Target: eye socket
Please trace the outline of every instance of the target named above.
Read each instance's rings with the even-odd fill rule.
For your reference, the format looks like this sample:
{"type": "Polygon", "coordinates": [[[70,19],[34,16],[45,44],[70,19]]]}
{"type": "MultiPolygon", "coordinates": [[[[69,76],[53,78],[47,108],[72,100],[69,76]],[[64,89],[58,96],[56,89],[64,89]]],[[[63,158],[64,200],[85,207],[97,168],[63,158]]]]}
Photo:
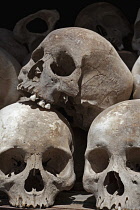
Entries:
{"type": "Polygon", "coordinates": [[[38,48],[40,49],[37,49],[33,52],[31,58],[32,56],[32,58],[35,63],[43,58],[44,54],[44,49],[42,48],[38,48]]]}
{"type": "Polygon", "coordinates": [[[65,50],[63,51],[64,50],[60,51],[59,52],[56,56],[56,62],[54,62],[51,64],[51,68],[54,74],[58,75],[59,76],[67,76],[71,75],[74,71],[76,67],[73,59],[65,50]]]}
{"type": "Polygon", "coordinates": [[[10,149],[6,151],[1,154],[0,155],[0,169],[4,174],[9,176],[10,177],[12,173],[17,174],[18,174],[24,170],[26,166],[26,163],[24,162],[25,152],[21,149],[19,149],[15,148],[17,149],[11,148],[13,149],[10,149]]]}
{"type": "Polygon", "coordinates": [[[30,79],[34,79],[32,78],[36,77],[40,78],[40,76],[43,70],[43,60],[42,62],[41,60],[37,62],[30,70],[28,74],[28,78],[30,79]]]}
{"type": "Polygon", "coordinates": [[[48,150],[44,152],[42,159],[42,163],[44,170],[49,172],[55,176],[64,170],[67,165],[70,158],[70,155],[68,154],[64,151],[60,149],[54,148],[49,148],[48,150]]]}
{"type": "Polygon", "coordinates": [[[140,172],[140,148],[136,148],[136,147],[134,148],[128,148],[126,151],[126,166],[132,170],[136,172],[140,172]]]}
{"type": "Polygon", "coordinates": [[[47,31],[48,29],[48,25],[47,27],[46,21],[41,18],[36,18],[27,23],[26,27],[29,32],[36,33],[43,33],[47,31]]]}
{"type": "Polygon", "coordinates": [[[107,167],[108,166],[110,157],[106,149],[104,148],[99,148],[92,150],[88,155],[88,160],[90,164],[92,169],[95,173],[99,173],[105,170],[107,167]]]}

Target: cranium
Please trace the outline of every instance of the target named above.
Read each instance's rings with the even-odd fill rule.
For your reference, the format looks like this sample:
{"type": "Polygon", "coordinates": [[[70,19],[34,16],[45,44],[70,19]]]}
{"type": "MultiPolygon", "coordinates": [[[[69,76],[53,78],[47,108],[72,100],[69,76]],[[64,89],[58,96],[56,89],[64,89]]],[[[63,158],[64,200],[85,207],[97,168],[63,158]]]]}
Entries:
{"type": "Polygon", "coordinates": [[[87,142],[87,146],[85,154],[85,165],[83,179],[83,185],[86,191],[90,192],[94,194],[96,198],[96,207],[99,209],[131,209],[139,209],[140,205],[140,200],[139,196],[140,192],[140,108],[140,99],[135,99],[133,100],[127,100],[111,106],[98,115],[93,121],[90,127],[88,134],[87,142]]]}
{"type": "MultiPolygon", "coordinates": [[[[60,17],[58,11],[56,10],[50,10],[42,9],[44,10],[39,10],[39,11],[33,14],[31,14],[24,18],[18,21],[15,26],[13,30],[14,35],[15,37],[20,43],[25,44],[26,44],[30,52],[34,50],[45,37],[45,36],[53,30],[57,21],[58,21],[60,17]],[[34,29],[28,29],[28,25],[32,23],[33,21],[34,20],[42,20],[42,22],[45,21],[46,25],[47,28],[42,32],[37,31],[36,33],[32,31],[34,29]]],[[[37,28],[35,29],[39,28],[39,25],[34,27],[37,28]]]]}
{"type": "Polygon", "coordinates": [[[53,205],[56,195],[61,191],[70,189],[73,185],[75,180],[75,176],[73,166],[73,159],[72,155],[73,149],[73,144],[72,133],[69,124],[61,114],[51,111],[44,110],[33,106],[16,102],[0,110],[0,186],[0,190],[8,194],[10,205],[18,207],[38,207],[43,208],[53,205]]]}
{"type": "Polygon", "coordinates": [[[72,117],[71,123],[83,129],[87,130],[94,117],[104,109],[113,104],[126,99],[130,97],[133,85],[132,75],[131,75],[130,71],[124,63],[112,45],[104,38],[95,32],[87,29],[76,27],[70,27],[64,28],[57,29],[49,33],[47,36],[33,52],[29,61],[21,70],[18,78],[19,82],[18,90],[22,90],[25,95],[31,96],[30,99],[36,101],[41,106],[48,108],[51,103],[55,108],[59,109],[63,108],[67,114],[67,115],[72,117]]]}
{"type": "Polygon", "coordinates": [[[132,41],[132,46],[133,50],[137,52],[138,55],[140,55],[140,7],[137,13],[137,15],[134,25],[134,33],[132,41]]]}
{"type": "Polygon", "coordinates": [[[75,26],[86,28],[94,31],[98,33],[104,37],[113,44],[113,45],[117,50],[121,50],[125,48],[125,44],[124,39],[129,40],[132,33],[131,25],[130,24],[126,17],[120,9],[113,5],[109,3],[105,2],[98,2],[89,5],[82,9],[77,16],[75,22],[75,26]]]}
{"type": "Polygon", "coordinates": [[[11,55],[6,51],[4,49],[0,48],[0,109],[3,108],[3,107],[15,102],[19,99],[20,95],[19,91],[17,90],[18,80],[18,75],[21,68],[21,67],[17,60],[11,55]]]}

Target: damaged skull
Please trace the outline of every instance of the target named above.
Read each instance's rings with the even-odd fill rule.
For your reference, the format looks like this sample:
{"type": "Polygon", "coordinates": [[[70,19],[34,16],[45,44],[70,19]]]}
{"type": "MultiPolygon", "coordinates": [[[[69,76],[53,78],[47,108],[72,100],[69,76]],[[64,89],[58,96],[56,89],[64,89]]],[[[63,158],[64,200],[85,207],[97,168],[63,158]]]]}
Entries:
{"type": "Polygon", "coordinates": [[[88,133],[87,144],[85,155],[85,166],[83,178],[83,185],[86,191],[90,192],[94,194],[96,199],[96,205],[98,209],[131,209],[139,209],[140,205],[140,138],[140,99],[135,99],[133,100],[127,100],[114,105],[108,108],[101,113],[96,117],[92,123],[88,133]]]}
{"type": "Polygon", "coordinates": [[[15,103],[0,110],[0,186],[0,190],[8,194],[10,205],[18,207],[37,207],[44,208],[53,205],[56,195],[63,190],[69,190],[73,186],[75,179],[75,175],[73,167],[73,156],[72,158],[73,146],[72,133],[68,123],[60,114],[53,111],[48,111],[23,104],[15,103]]]}
{"type": "Polygon", "coordinates": [[[51,32],[47,36],[33,52],[29,61],[21,70],[18,78],[19,80],[18,90],[28,97],[32,100],[37,102],[41,107],[50,108],[51,104],[60,110],[62,108],[66,113],[66,114],[72,118],[71,123],[83,129],[87,130],[95,116],[96,116],[103,110],[109,106],[123,100],[129,99],[133,85],[133,81],[131,73],[114,48],[108,41],[97,33],[87,29],[76,27],[65,28],[57,29],[51,32]]]}
{"type": "Polygon", "coordinates": [[[15,26],[13,30],[14,38],[22,44],[26,44],[28,48],[29,52],[32,52],[40,43],[45,37],[48,34],[53,30],[57,21],[59,20],[60,16],[58,11],[56,10],[50,10],[42,9],[44,10],[39,10],[38,12],[31,14],[18,21],[15,26]],[[42,33],[43,24],[44,22],[45,29],[42,33]],[[42,27],[41,27],[40,31],[33,32],[36,30],[39,30],[40,25],[40,23],[42,27]],[[37,26],[35,26],[35,29],[34,28],[34,23],[38,22],[37,26]]]}
{"type": "Polygon", "coordinates": [[[128,20],[127,18],[120,9],[113,5],[107,2],[98,2],[91,4],[82,9],[77,16],[75,22],[75,26],[86,28],[94,31],[98,33],[112,43],[112,44],[117,50],[121,50],[125,48],[126,42],[125,40],[129,41],[129,37],[132,36],[132,30],[131,25],[128,20]]]}

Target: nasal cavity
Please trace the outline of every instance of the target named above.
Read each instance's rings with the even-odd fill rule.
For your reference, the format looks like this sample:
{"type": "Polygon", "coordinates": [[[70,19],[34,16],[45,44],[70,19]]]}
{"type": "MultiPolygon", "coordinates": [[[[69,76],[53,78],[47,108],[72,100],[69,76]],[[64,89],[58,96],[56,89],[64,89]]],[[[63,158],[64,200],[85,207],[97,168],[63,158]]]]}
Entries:
{"type": "Polygon", "coordinates": [[[33,190],[31,189],[36,189],[36,191],[42,191],[44,189],[44,185],[41,174],[40,175],[40,170],[38,169],[33,168],[30,172],[26,180],[25,179],[25,183],[24,187],[27,192],[31,192],[33,190]]]}
{"type": "Polygon", "coordinates": [[[124,186],[120,178],[118,173],[113,171],[110,171],[109,174],[108,172],[104,182],[104,186],[106,187],[108,193],[112,195],[115,193],[120,196],[124,193],[124,186]]]}

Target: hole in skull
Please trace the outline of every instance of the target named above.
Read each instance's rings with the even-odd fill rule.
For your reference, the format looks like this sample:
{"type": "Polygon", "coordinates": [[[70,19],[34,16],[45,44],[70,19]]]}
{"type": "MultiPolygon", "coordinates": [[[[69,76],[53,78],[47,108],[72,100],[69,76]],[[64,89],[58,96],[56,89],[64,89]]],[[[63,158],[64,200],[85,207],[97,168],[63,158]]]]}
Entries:
{"type": "Polygon", "coordinates": [[[44,185],[41,174],[40,175],[40,170],[38,169],[33,168],[30,172],[26,180],[25,179],[25,183],[24,187],[27,192],[31,192],[33,190],[31,189],[36,189],[36,191],[42,191],[44,189],[44,185]]]}
{"type": "Polygon", "coordinates": [[[98,33],[102,36],[104,37],[107,36],[107,32],[106,31],[101,25],[97,25],[96,27],[97,33],[98,33]]]}
{"type": "Polygon", "coordinates": [[[34,19],[27,24],[26,27],[29,32],[36,33],[43,33],[47,31],[48,29],[48,27],[46,23],[43,19],[39,18],[36,18],[34,19]]]}
{"type": "Polygon", "coordinates": [[[44,170],[48,171],[49,172],[55,176],[61,172],[63,172],[63,171],[67,165],[70,157],[66,152],[60,149],[54,148],[49,148],[43,155],[42,162],[43,160],[43,166],[44,170]]]}
{"type": "Polygon", "coordinates": [[[128,148],[126,151],[126,166],[132,170],[136,172],[140,172],[140,148],[136,148],[132,147],[134,148],[128,148]]]}
{"type": "Polygon", "coordinates": [[[72,74],[76,67],[75,68],[75,64],[71,56],[65,51],[60,51],[56,58],[56,62],[54,62],[51,64],[51,68],[54,74],[57,74],[59,76],[70,76],[68,75],[72,74]]]}
{"type": "Polygon", "coordinates": [[[93,150],[89,153],[88,158],[88,159],[91,165],[92,170],[97,173],[99,173],[106,169],[109,163],[109,155],[107,151],[108,150],[106,150],[103,148],[98,148],[93,150]]]}
{"type": "Polygon", "coordinates": [[[25,152],[21,149],[15,148],[11,148],[13,149],[10,149],[6,151],[1,154],[0,155],[0,169],[4,174],[9,176],[10,177],[14,172],[14,174],[18,174],[24,170],[26,166],[26,163],[24,162],[25,152]]]}
{"type": "MultiPolygon", "coordinates": [[[[43,63],[43,60],[42,62],[41,60],[37,62],[30,70],[28,74],[28,78],[31,79],[33,79],[33,77],[35,82],[35,77],[36,78],[41,78],[40,77],[40,76],[43,70],[43,65],[42,67],[43,63]]],[[[39,80],[36,79],[36,80],[37,81],[39,80]]]]}
{"type": "Polygon", "coordinates": [[[108,193],[112,195],[116,192],[117,192],[117,195],[121,196],[124,192],[124,186],[120,178],[118,173],[113,171],[109,171],[111,172],[107,173],[107,175],[104,181],[104,185],[106,188],[108,193]]]}
{"type": "Polygon", "coordinates": [[[40,49],[37,49],[33,52],[31,56],[32,58],[35,63],[41,59],[42,59],[44,55],[44,51],[43,48],[38,48],[40,49]]]}

